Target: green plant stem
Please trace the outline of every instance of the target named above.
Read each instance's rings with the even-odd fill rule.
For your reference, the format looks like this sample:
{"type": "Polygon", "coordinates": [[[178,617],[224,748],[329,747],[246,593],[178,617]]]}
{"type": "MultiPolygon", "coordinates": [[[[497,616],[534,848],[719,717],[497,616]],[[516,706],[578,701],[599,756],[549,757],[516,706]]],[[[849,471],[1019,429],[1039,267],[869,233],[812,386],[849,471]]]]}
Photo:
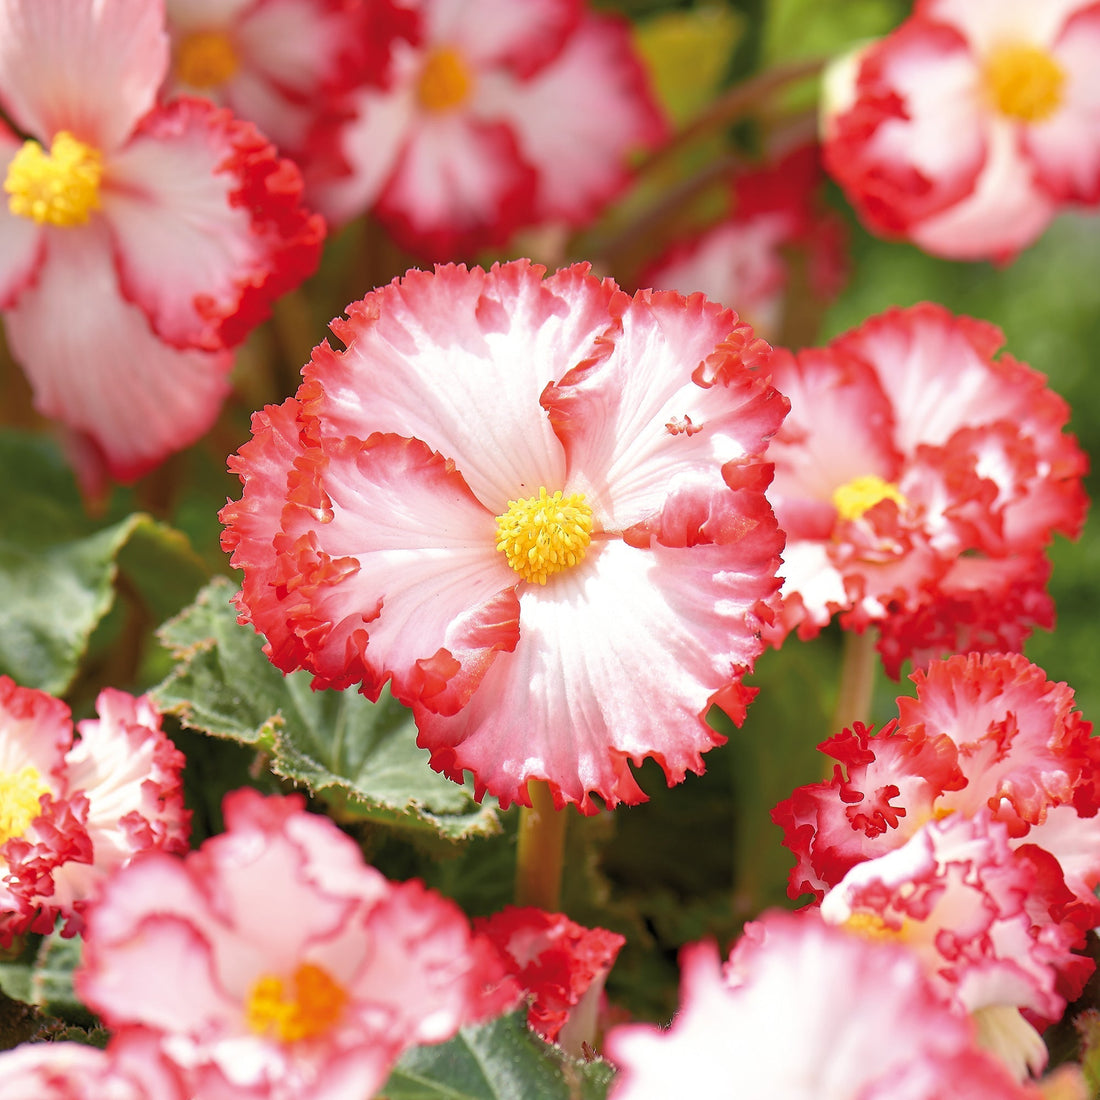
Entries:
{"type": "Polygon", "coordinates": [[[875,677],[879,661],[875,645],[875,635],[870,629],[862,632],[845,631],[839,691],[829,736],[851,726],[854,721],[869,723],[875,677]]]}
{"type": "Polygon", "coordinates": [[[527,787],[532,806],[521,807],[517,845],[516,888],[515,892],[516,904],[520,906],[536,906],[549,911],[557,911],[560,907],[560,897],[566,822],[565,812],[556,809],[550,787],[542,781],[530,781],[527,787]]]}

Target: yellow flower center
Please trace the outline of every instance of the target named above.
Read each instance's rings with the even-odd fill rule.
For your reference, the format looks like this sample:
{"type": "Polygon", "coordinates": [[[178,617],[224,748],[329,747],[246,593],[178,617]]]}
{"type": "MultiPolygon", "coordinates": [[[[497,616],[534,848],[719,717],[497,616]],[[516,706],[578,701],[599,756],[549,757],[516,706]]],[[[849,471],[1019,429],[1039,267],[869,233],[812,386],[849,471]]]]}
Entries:
{"type": "Polygon", "coordinates": [[[1049,53],[1037,47],[1025,44],[1008,44],[1000,47],[991,54],[985,66],[985,85],[995,107],[1001,114],[1028,123],[1040,122],[1051,116],[1063,102],[1063,93],[1066,73],[1049,53]]]}
{"type": "Polygon", "coordinates": [[[891,926],[881,917],[873,913],[855,912],[843,923],[843,927],[848,931],[870,940],[899,940],[904,938],[904,928],[896,928],[891,926]]]}
{"type": "Polygon", "coordinates": [[[321,967],[311,963],[302,963],[295,970],[291,980],[292,990],[288,993],[283,979],[273,974],[264,974],[254,984],[245,1007],[247,1025],[255,1034],[273,1037],[286,1044],[322,1035],[337,1023],[349,998],[348,993],[321,967]]]}
{"type": "Polygon", "coordinates": [[[22,836],[41,811],[40,796],[50,790],[42,781],[39,772],[29,765],[14,773],[0,773],[0,845],[15,837],[22,836]]]}
{"type": "Polygon", "coordinates": [[[896,486],[876,475],[864,475],[856,478],[836,489],[833,494],[833,502],[841,520],[852,521],[860,518],[870,509],[885,499],[894,500],[900,508],[904,508],[908,502],[896,486]]]}
{"type": "Polygon", "coordinates": [[[417,88],[417,96],[422,107],[431,112],[444,112],[459,106],[468,98],[472,85],[472,74],[460,53],[451,47],[440,47],[430,54],[421,72],[417,88]]]}
{"type": "Polygon", "coordinates": [[[54,138],[48,155],[37,141],[25,141],[10,163],[3,189],[9,194],[9,208],[13,214],[33,219],[36,223],[67,227],[86,224],[92,211],[99,209],[99,188],[102,172],[101,157],[99,151],[75,138],[72,134],[61,130],[54,138]]]}
{"type": "Polygon", "coordinates": [[[549,576],[577,564],[584,558],[591,539],[594,512],[585,502],[584,493],[574,493],[565,498],[560,490],[549,496],[545,487],[540,487],[538,496],[509,502],[507,511],[496,518],[498,531],[497,548],[506,555],[509,566],[525,580],[545,584],[549,576]]]}
{"type": "Polygon", "coordinates": [[[227,34],[217,30],[204,30],[191,33],[178,44],[175,55],[175,73],[180,82],[198,89],[214,88],[226,82],[237,72],[239,65],[237,53],[227,34]]]}

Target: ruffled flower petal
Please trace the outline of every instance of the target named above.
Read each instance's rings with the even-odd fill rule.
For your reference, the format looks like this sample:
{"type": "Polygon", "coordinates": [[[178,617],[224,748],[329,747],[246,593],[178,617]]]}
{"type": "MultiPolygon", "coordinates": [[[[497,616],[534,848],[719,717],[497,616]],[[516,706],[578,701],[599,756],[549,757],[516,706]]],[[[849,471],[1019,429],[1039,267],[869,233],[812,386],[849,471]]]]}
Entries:
{"type": "Polygon", "coordinates": [[[168,44],[162,5],[144,0],[104,0],[91,6],[86,0],[57,0],[48,4],[37,0],[5,0],[0,6],[0,97],[17,125],[48,144],[59,131],[66,131],[106,153],[121,145],[140,119],[153,105],[168,64],[168,44]]]}
{"type": "Polygon", "coordinates": [[[88,439],[113,478],[133,480],[202,435],[216,418],[228,388],[229,352],[179,351],[164,344],[150,329],[145,315],[121,295],[111,261],[109,242],[101,230],[91,227],[78,232],[63,229],[47,231],[48,256],[34,285],[22,293],[16,306],[6,314],[6,332],[13,351],[31,380],[36,408],[88,439]],[[57,302],[67,302],[64,320],[58,321],[57,302]]]}
{"type": "Polygon", "coordinates": [[[104,186],[104,214],[111,231],[124,295],[145,310],[156,333],[171,345],[212,350],[234,345],[268,315],[272,301],[311,274],[317,263],[324,229],[320,219],[300,207],[301,183],[296,167],[277,157],[272,147],[253,127],[199,99],[178,100],[146,117],[124,150],[110,160],[104,186]]]}

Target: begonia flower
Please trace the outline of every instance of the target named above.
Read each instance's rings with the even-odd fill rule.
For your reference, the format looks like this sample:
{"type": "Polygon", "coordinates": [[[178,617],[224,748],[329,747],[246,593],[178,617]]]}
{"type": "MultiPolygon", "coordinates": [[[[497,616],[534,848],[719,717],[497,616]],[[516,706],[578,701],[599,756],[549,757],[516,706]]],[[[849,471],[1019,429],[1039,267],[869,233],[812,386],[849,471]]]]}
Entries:
{"type": "Polygon", "coordinates": [[[146,1035],[137,1035],[110,1044],[106,1050],[70,1041],[49,1041],[28,1043],[0,1052],[0,1090],[5,1100],[185,1100],[186,1094],[176,1072],[146,1035]]]}
{"type": "Polygon", "coordinates": [[[1047,1061],[1047,1050],[1030,1018],[1042,1027],[1060,1018],[1069,1000],[1077,999],[1094,967],[1092,960],[1072,952],[1084,942],[1078,929],[1056,922],[1032,899],[1045,886],[1034,865],[1010,848],[1007,829],[985,810],[973,817],[960,813],[926,823],[902,847],[855,865],[821,901],[821,916],[828,922],[871,937],[896,939],[918,954],[938,993],[975,1017],[980,1042],[991,1047],[1020,1079],[1041,1072],[1047,1061]]]}
{"type": "Polygon", "coordinates": [[[912,241],[928,252],[953,259],[1009,259],[1036,239],[1064,206],[1100,204],[1100,86],[1095,77],[1095,59],[1100,48],[1100,9],[1093,0],[1009,0],[975,3],[970,0],[918,0],[911,15],[896,31],[868,47],[841,70],[852,77],[826,83],[833,90],[825,130],[825,163],[865,222],[876,232],[912,241]]]}
{"type": "Polygon", "coordinates": [[[205,96],[251,121],[284,153],[302,163],[310,131],[336,113],[339,96],[362,84],[384,86],[387,82],[391,41],[414,26],[413,15],[393,0],[166,0],[168,29],[172,43],[172,60],[167,83],[173,92],[205,96]]]}
{"type": "Polygon", "coordinates": [[[467,919],[453,903],[415,881],[392,883],[363,861],[358,846],[327,818],[306,812],[301,796],[265,798],[251,789],[229,793],[224,803],[225,830],[182,858],[153,854],[114,875],[89,915],[83,962],[74,979],[80,996],[116,1033],[153,1032],[164,1054],[180,1068],[194,1100],[239,1096],[324,1099],[372,1096],[384,1082],[397,1056],[408,1046],[446,1041],[464,1024],[508,1009],[516,998],[495,949],[471,932],[467,919]]]}
{"type": "Polygon", "coordinates": [[[777,471],[769,495],[785,533],[783,612],[769,634],[776,645],[794,628],[803,639],[814,636],[836,613],[847,630],[878,629],[878,646],[888,672],[896,678],[906,658],[919,665],[946,652],[1019,650],[1034,625],[1052,626],[1054,606],[1045,588],[1050,568],[1045,549],[1056,531],[1074,538],[1082,527],[1087,501],[1081,483],[1088,461],[1065,428],[1069,409],[1038,373],[1007,355],[994,358],[1003,336],[995,327],[925,303],[880,314],[823,347],[792,353],[777,349],[770,363],[775,385],[791,399],[792,413],[769,450],[777,471]]]}
{"type": "Polygon", "coordinates": [[[731,192],[731,213],[726,219],[683,241],[678,241],[644,269],[639,281],[642,285],[687,293],[701,292],[714,301],[731,304],[760,335],[772,341],[779,336],[787,306],[788,290],[805,286],[822,306],[838,294],[846,274],[846,258],[843,251],[843,227],[838,217],[826,209],[819,193],[823,178],[816,146],[800,144],[770,164],[736,175],[731,192]],[[795,279],[795,267],[803,268],[795,279]]]}
{"type": "Polygon", "coordinates": [[[668,1030],[634,1023],[613,1029],[607,1037],[607,1054],[620,1068],[611,1092],[612,1100],[667,1100],[671,1096],[713,1095],[717,1081],[726,1095],[749,1098],[782,1097],[786,1100],[939,1100],[946,1095],[965,1095],[970,1100],[1039,1100],[1036,1090],[1016,1083],[1004,1067],[977,1046],[971,1021],[947,1007],[931,987],[914,953],[898,944],[871,941],[828,926],[812,913],[767,915],[739,943],[724,974],[712,944],[685,947],[681,957],[681,1008],[668,1030]]]}
{"type": "Polygon", "coordinates": [[[270,302],[311,272],[318,258],[324,223],[300,207],[301,177],[256,130],[202,99],[183,99],[161,106],[155,100],[170,59],[160,0],[4,0],[0,5],[0,106],[19,134],[0,121],[0,159],[6,202],[0,213],[0,301],[10,347],[29,377],[37,409],[72,431],[85,486],[95,487],[104,470],[115,479],[132,480],[204,433],[214,421],[228,388],[229,348],[267,315],[270,302]]]}
{"type": "Polygon", "coordinates": [[[1073,703],[1073,690],[1063,683],[1050,682],[1043,671],[1020,655],[970,655],[950,657],[912,675],[917,697],[898,699],[899,716],[873,738],[861,724],[824,742],[820,748],[838,762],[830,781],[800,787],[773,810],[773,819],[784,829],[784,842],[798,858],[789,883],[792,898],[809,891],[819,898],[860,862],[880,856],[905,844],[927,821],[957,814],[971,817],[984,811],[1005,825],[1015,847],[1037,847],[1054,855],[1081,911],[1075,921],[1083,931],[1100,922],[1094,890],[1100,883],[1100,747],[1073,703]]]}
{"type": "Polygon", "coordinates": [[[137,698],[115,689],[104,689],[97,698],[98,718],[78,721],[76,741],[69,708],[47,693],[19,686],[0,675],[0,943],[9,945],[13,937],[28,931],[51,933],[59,916],[64,918],[63,934],[70,936],[82,930],[86,907],[107,877],[139,855],[153,851],[181,852],[187,848],[191,815],[183,806],[181,778],[185,760],[161,729],[160,715],[145,696],[137,698]]]}
{"type": "Polygon", "coordinates": [[[475,919],[473,927],[499,949],[507,967],[531,999],[527,1023],[547,1040],[555,1041],[575,1056],[582,1056],[584,1042],[591,1042],[597,1031],[600,1001],[607,976],[625,940],[623,936],[601,928],[587,929],[559,913],[551,913],[535,907],[509,907],[488,918],[475,919]]]}
{"type": "Polygon", "coordinates": [[[502,0],[416,0],[408,4],[418,21],[413,40],[393,43],[393,78],[387,90],[365,87],[348,98],[349,120],[335,128],[321,127],[310,153],[312,167],[329,150],[329,167],[308,172],[311,197],[332,221],[342,223],[370,208],[404,246],[440,260],[506,242],[519,227],[545,223],[584,224],[623,189],[629,179],[628,154],[659,142],[666,129],[624,20],[588,12],[581,0],[532,0],[521,5],[502,0]]]}
{"type": "Polygon", "coordinates": [[[385,684],[413,713],[433,767],[458,781],[470,770],[478,793],[529,806],[528,780],[545,780],[557,802],[595,813],[594,792],[609,806],[645,799],[628,765],[652,756],[672,784],[704,768],[700,753],[725,739],[703,721],[712,702],[740,721],[752,692],[740,682],[760,651],[782,540],[763,492],[771,473],[761,454],[785,413],[785,400],[755,370],[770,350],[734,314],[702,298],[645,291],[631,297],[578,264],[544,279],[543,268],[518,260],[486,271],[446,265],[431,273],[412,271],[354,304],[332,327],[347,349],[316,348],[297,398],[254,417],[254,437],[230,463],[245,484],[242,499],[223,509],[224,545],[245,575],[238,610],[268,639],[267,654],[284,671],[305,667],[318,687],[361,686],[375,700],[385,684]]]}

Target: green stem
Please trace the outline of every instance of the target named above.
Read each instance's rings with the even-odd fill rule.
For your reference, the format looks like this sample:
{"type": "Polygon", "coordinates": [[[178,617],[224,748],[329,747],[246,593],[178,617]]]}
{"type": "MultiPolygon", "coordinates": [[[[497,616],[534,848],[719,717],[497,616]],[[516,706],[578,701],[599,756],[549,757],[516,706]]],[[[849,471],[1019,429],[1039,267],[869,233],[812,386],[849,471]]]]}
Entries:
{"type": "Polygon", "coordinates": [[[875,677],[879,661],[875,645],[875,634],[869,629],[860,633],[845,630],[840,685],[830,735],[849,727],[856,721],[869,723],[875,677]]]}
{"type": "Polygon", "coordinates": [[[550,787],[542,781],[530,781],[527,787],[532,806],[521,807],[518,836],[516,878],[516,904],[520,906],[536,906],[549,911],[557,911],[560,907],[560,897],[566,823],[566,813],[556,809],[550,787]]]}

